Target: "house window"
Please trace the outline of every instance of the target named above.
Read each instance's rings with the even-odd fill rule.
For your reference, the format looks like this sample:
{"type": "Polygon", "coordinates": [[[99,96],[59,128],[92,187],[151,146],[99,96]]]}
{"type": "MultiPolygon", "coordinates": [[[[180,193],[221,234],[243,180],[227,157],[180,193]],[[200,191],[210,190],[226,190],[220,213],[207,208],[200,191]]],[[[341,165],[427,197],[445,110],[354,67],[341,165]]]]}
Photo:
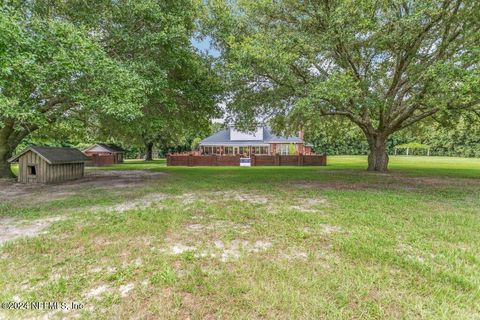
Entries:
{"type": "Polygon", "coordinates": [[[225,147],[225,154],[232,155],[233,153],[233,147],[225,147]]]}
{"type": "Polygon", "coordinates": [[[206,155],[210,155],[214,153],[214,149],[216,148],[209,146],[205,147],[204,148],[204,152],[206,155]]]}
{"type": "Polygon", "coordinates": [[[241,155],[243,155],[248,156],[249,154],[249,147],[239,147],[239,151],[241,155]]]}
{"type": "Polygon", "coordinates": [[[278,144],[277,147],[277,153],[281,155],[288,155],[289,153],[289,147],[288,149],[289,145],[287,144],[278,144]]]}
{"type": "Polygon", "coordinates": [[[28,165],[27,168],[28,175],[36,175],[36,166],[34,165],[28,165]]]}

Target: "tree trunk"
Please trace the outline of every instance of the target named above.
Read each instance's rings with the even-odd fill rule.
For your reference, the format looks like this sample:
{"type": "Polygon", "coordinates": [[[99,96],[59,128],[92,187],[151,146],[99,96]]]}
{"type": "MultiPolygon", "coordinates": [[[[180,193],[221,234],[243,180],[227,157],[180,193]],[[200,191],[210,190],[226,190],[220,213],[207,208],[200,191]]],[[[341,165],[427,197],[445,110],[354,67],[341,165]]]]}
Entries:
{"type": "Polygon", "coordinates": [[[370,151],[368,158],[368,171],[372,171],[381,172],[387,171],[388,164],[389,158],[387,152],[386,142],[387,138],[385,135],[376,135],[372,136],[366,136],[369,143],[369,147],[370,151]]]}
{"type": "Polygon", "coordinates": [[[145,161],[152,161],[153,159],[153,143],[150,142],[145,144],[146,150],[145,161]]]}
{"type": "Polygon", "coordinates": [[[5,141],[0,141],[0,178],[10,178],[14,177],[10,167],[10,163],[7,161],[12,155],[12,151],[9,147],[7,142],[5,141]]]}
{"type": "Polygon", "coordinates": [[[10,168],[10,164],[7,160],[13,155],[13,153],[22,140],[32,132],[38,129],[38,126],[34,125],[30,125],[28,129],[22,128],[15,128],[15,120],[6,118],[8,119],[3,120],[2,125],[4,127],[0,127],[0,178],[9,178],[14,177],[14,175],[10,168]]]}

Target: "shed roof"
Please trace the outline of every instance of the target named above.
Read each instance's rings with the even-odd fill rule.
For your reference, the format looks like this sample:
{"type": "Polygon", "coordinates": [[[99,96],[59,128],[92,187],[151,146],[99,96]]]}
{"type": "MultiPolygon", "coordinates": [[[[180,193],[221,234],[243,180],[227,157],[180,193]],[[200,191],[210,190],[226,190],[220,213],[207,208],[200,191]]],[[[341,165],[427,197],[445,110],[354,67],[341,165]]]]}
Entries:
{"type": "Polygon", "coordinates": [[[87,151],[95,147],[96,146],[100,146],[100,147],[105,149],[110,152],[117,153],[121,153],[125,152],[125,150],[119,146],[115,144],[110,144],[98,143],[91,146],[87,149],[84,151],[87,151]]]}
{"type": "Polygon", "coordinates": [[[76,163],[88,161],[91,159],[88,157],[79,150],[74,148],[52,147],[42,147],[34,146],[26,149],[21,152],[7,161],[12,162],[17,161],[20,157],[29,151],[31,151],[35,153],[45,160],[48,164],[57,164],[76,163]]]}
{"type": "Polygon", "coordinates": [[[292,136],[287,137],[283,136],[278,136],[272,133],[270,129],[266,125],[263,129],[263,140],[252,140],[232,141],[230,137],[230,128],[225,129],[218,132],[204,139],[199,143],[202,145],[238,145],[242,144],[249,145],[262,145],[272,143],[303,143],[303,140],[298,137],[292,136]]]}

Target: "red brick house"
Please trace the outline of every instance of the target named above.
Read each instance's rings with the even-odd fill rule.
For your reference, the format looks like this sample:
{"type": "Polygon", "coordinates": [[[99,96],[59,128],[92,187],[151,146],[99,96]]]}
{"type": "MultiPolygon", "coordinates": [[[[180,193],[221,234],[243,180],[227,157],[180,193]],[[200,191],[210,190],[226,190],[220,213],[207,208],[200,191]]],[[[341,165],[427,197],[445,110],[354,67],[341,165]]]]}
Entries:
{"type": "Polygon", "coordinates": [[[260,126],[249,132],[244,132],[237,130],[234,126],[220,131],[213,135],[202,140],[199,145],[199,151],[201,155],[241,155],[245,156],[256,155],[273,155],[277,154],[282,155],[296,155],[300,154],[309,155],[313,153],[311,145],[306,145],[303,138],[303,131],[299,132],[298,136],[278,136],[272,133],[270,129],[266,126],[260,126]]]}

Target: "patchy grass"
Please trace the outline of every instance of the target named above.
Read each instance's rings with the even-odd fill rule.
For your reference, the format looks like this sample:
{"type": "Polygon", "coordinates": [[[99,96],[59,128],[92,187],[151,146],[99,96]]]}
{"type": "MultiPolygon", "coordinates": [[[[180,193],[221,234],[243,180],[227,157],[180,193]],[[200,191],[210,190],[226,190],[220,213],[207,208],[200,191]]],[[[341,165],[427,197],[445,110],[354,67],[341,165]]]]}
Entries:
{"type": "Polygon", "coordinates": [[[352,318],[373,319],[386,318],[476,319],[480,315],[480,159],[424,157],[392,157],[390,173],[378,174],[364,172],[365,157],[330,157],[328,167],[199,168],[165,167],[164,159],[149,163],[136,161],[97,170],[97,180],[40,188],[0,186],[11,191],[0,200],[0,226],[17,235],[22,230],[29,230],[29,237],[12,237],[0,247],[0,301],[40,301],[81,302],[85,307],[81,310],[0,310],[0,318],[29,318],[33,317],[99,319],[124,318],[261,319],[322,318],[327,319],[352,318]],[[155,175],[118,175],[119,170],[151,170],[155,175]]]}

